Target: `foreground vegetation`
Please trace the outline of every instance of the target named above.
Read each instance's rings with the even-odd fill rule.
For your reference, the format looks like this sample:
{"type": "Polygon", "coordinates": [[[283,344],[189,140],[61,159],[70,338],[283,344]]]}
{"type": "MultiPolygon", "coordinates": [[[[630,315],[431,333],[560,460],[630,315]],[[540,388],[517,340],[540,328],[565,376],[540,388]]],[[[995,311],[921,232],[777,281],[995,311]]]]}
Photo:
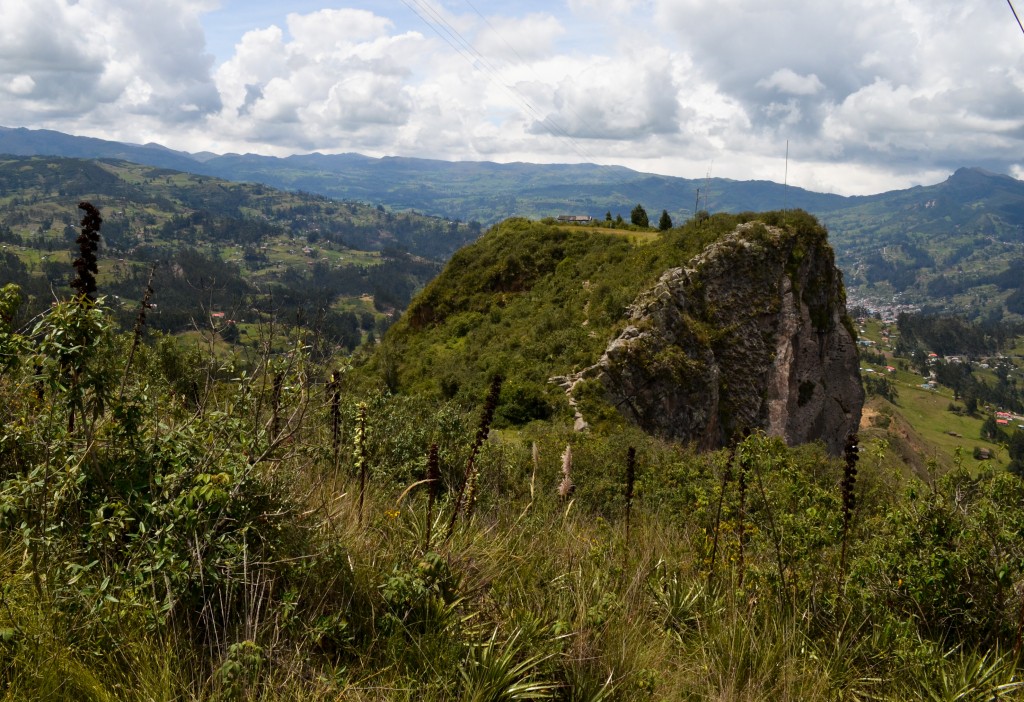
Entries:
{"type": "Polygon", "coordinates": [[[463,271],[461,286],[430,286],[368,362],[332,363],[317,333],[301,326],[258,335],[245,356],[211,346],[208,353],[148,329],[148,292],[129,332],[117,325],[124,306],[98,296],[99,213],[85,203],[73,295],[25,320],[25,293],[15,285],[0,287],[0,700],[518,700],[655,700],[1013,699],[1019,693],[1024,593],[1024,484],[1015,474],[953,454],[948,470],[931,460],[911,478],[883,437],[850,445],[843,460],[828,457],[821,446],[788,447],[758,432],[710,454],[659,441],[611,419],[580,434],[564,412],[541,417],[545,361],[584,358],[618,324],[631,289],[736,224],[722,215],[635,245],[619,234],[584,235],[516,220],[452,264],[463,271]],[[486,335],[526,338],[521,353],[505,354],[486,335]],[[476,293],[474,288],[498,290],[502,304],[476,293]],[[429,354],[448,361],[442,366],[416,362],[429,354]],[[539,328],[525,336],[531,305],[539,328]],[[573,272],[594,286],[572,285],[573,272]],[[432,381],[430,367],[451,372],[432,381]]]}
{"type": "Polygon", "coordinates": [[[720,699],[1007,699],[1017,689],[1024,568],[1024,483],[1005,471],[962,469],[905,483],[878,442],[838,462],[813,445],[792,450],[758,433],[720,453],[698,454],[621,427],[580,435],[559,423],[534,422],[514,431],[489,426],[505,395],[496,382],[486,407],[348,388],[347,373],[311,363],[312,339],[296,332],[287,353],[266,356],[246,371],[166,341],[116,332],[107,306],[88,292],[57,304],[26,327],[11,328],[20,293],[8,285],[0,298],[0,670],[0,695],[9,700],[561,699],[566,700],[720,699]]]}

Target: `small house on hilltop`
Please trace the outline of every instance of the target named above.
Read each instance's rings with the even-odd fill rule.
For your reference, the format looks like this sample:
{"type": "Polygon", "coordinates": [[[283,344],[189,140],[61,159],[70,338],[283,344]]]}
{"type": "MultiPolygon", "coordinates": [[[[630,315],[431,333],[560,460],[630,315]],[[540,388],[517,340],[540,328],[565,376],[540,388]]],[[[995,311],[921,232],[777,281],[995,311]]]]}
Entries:
{"type": "Polygon", "coordinates": [[[593,221],[593,217],[588,215],[560,215],[556,218],[558,222],[571,223],[588,223],[593,221]]]}

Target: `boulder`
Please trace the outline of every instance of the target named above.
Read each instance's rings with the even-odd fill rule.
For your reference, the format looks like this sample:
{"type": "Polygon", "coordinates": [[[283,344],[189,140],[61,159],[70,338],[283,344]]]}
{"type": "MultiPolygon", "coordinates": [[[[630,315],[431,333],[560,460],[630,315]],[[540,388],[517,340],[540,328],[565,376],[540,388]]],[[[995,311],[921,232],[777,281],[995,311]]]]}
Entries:
{"type": "Polygon", "coordinates": [[[831,454],[841,454],[847,434],[857,431],[864,399],[854,334],[845,309],[845,289],[823,229],[796,231],[749,221],[710,246],[683,267],[666,271],[652,288],[640,294],[629,310],[629,325],[609,345],[597,364],[580,375],[599,378],[610,401],[629,419],[647,431],[668,439],[692,442],[709,449],[724,445],[739,432],[759,429],[793,444],[822,440],[831,454]]]}

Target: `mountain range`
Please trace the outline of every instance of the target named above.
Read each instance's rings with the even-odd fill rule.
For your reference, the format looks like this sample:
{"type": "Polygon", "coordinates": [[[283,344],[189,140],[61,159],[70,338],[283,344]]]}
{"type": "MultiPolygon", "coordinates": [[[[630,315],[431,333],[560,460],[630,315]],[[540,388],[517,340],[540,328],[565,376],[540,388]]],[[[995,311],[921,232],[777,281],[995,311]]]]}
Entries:
{"type": "Polygon", "coordinates": [[[489,225],[511,216],[545,217],[568,213],[600,216],[607,212],[627,214],[638,201],[669,211],[675,218],[687,218],[696,208],[718,211],[782,209],[793,206],[817,213],[844,207],[852,198],[822,194],[765,181],[736,181],[722,178],[690,179],[647,174],[619,166],[475,162],[458,162],[398,157],[375,158],[353,153],[330,155],[316,153],[279,158],[252,154],[193,154],[171,150],[158,144],[134,145],[50,131],[0,127],[0,153],[24,156],[44,155],[83,158],[110,158],[237,181],[249,181],[289,190],[302,190],[342,200],[363,201],[399,210],[417,210],[425,213],[489,225]]]}
{"type": "Polygon", "coordinates": [[[133,145],[42,130],[0,127],[0,153],[125,160],[141,164],[327,196],[489,225],[513,215],[537,218],[567,214],[596,216],[627,214],[637,202],[655,214],[664,208],[676,222],[686,221],[697,210],[737,212],[800,208],[816,216],[826,225],[853,299],[881,306],[897,303],[990,318],[1024,313],[1018,270],[1024,270],[1024,182],[977,168],[960,168],[942,183],[866,196],[849,197],[815,192],[768,181],[741,181],[719,178],[692,179],[646,174],[619,166],[510,164],[483,162],[451,162],[397,157],[375,158],[357,154],[326,155],[317,153],[280,158],[248,154],[189,154],[155,144],[133,145]]]}

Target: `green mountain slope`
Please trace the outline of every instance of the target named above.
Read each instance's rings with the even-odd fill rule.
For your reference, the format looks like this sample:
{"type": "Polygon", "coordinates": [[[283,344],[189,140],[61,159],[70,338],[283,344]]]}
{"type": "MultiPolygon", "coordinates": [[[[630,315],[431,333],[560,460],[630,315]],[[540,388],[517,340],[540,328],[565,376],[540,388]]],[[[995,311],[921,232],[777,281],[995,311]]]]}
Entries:
{"type": "Polygon", "coordinates": [[[198,170],[234,180],[248,180],[291,189],[303,189],[336,197],[386,203],[390,207],[436,213],[457,218],[492,223],[514,215],[535,218],[565,214],[587,214],[600,218],[607,212],[626,216],[637,202],[668,211],[677,221],[692,216],[694,208],[727,211],[782,209],[783,205],[822,213],[842,206],[849,198],[811,192],[764,181],[736,181],[720,178],[697,180],[646,174],[618,166],[469,162],[458,163],[408,158],[370,158],[355,154],[333,155],[314,154],[280,159],[250,155],[227,155],[207,160],[198,170]]]}
{"type": "Polygon", "coordinates": [[[479,231],[434,217],[391,213],[356,202],[338,202],[308,193],[286,193],[255,184],[234,183],[172,170],[142,166],[124,161],[106,159],[98,161],[45,158],[0,158],[0,189],[8,206],[17,207],[29,201],[41,208],[65,204],[68,198],[92,198],[107,209],[150,210],[151,217],[137,224],[140,234],[152,233],[153,219],[162,225],[169,215],[202,212],[212,217],[244,222],[249,227],[270,226],[300,236],[328,238],[365,250],[378,250],[390,246],[398,246],[413,253],[434,258],[446,258],[463,244],[477,236],[479,231]]]}
{"type": "Polygon", "coordinates": [[[147,164],[341,198],[440,215],[448,219],[492,224],[510,216],[540,217],[582,213],[602,219],[606,213],[627,215],[637,202],[653,213],[665,208],[677,224],[691,217],[696,208],[716,213],[800,208],[816,215],[828,228],[852,298],[877,307],[901,303],[983,319],[1024,313],[1022,234],[1019,223],[1024,213],[1024,184],[1012,178],[975,169],[960,169],[944,183],[862,197],[846,197],[817,193],[764,181],[737,181],[719,178],[685,179],[646,174],[619,167],[448,162],[407,158],[372,158],[356,154],[329,155],[312,154],[280,158],[251,155],[188,155],[154,145],[134,146],[37,130],[0,129],[0,152],[126,158],[147,164]]]}
{"type": "Polygon", "coordinates": [[[828,225],[852,295],[882,303],[898,295],[899,302],[973,317],[1000,318],[1006,313],[1020,315],[1024,310],[1021,287],[1024,282],[1024,184],[1016,179],[975,169],[959,169],[945,183],[868,197],[857,205],[823,215],[823,221],[828,225]]]}
{"type": "Polygon", "coordinates": [[[259,182],[280,188],[313,192],[340,199],[361,201],[401,210],[411,209],[461,220],[492,224],[511,216],[542,217],[568,213],[601,216],[606,212],[626,215],[638,201],[651,208],[666,209],[678,221],[692,216],[695,207],[712,211],[768,210],[789,207],[820,213],[842,207],[858,199],[817,193],[765,181],[738,181],[718,178],[688,179],[647,174],[616,166],[473,162],[455,162],[401,157],[373,158],[357,154],[326,155],[317,153],[279,158],[251,154],[189,155],[152,145],[138,146],[70,136],[50,131],[0,128],[0,153],[128,159],[142,163],[221,177],[229,180],[259,182]]]}
{"type": "Polygon", "coordinates": [[[626,231],[597,231],[512,219],[497,225],[478,241],[458,252],[439,276],[426,287],[387,336],[375,360],[375,368],[392,388],[471,400],[480,396],[493,373],[508,377],[505,395],[517,394],[520,407],[502,409],[521,419],[546,416],[565,401],[561,390],[547,382],[550,376],[576,370],[595,362],[614,332],[625,322],[624,311],[643,287],[650,284],[667,268],[685,262],[725,229],[714,220],[707,227],[690,226],[649,242],[626,231]]]}
{"type": "Polygon", "coordinates": [[[19,156],[58,156],[72,158],[99,159],[104,158],[130,161],[135,163],[187,171],[196,161],[191,155],[171,150],[157,144],[139,145],[127,144],[94,138],[74,136],[51,130],[40,130],[0,127],[0,154],[19,156]]]}
{"type": "Polygon", "coordinates": [[[259,184],[243,184],[113,160],[7,157],[0,160],[0,281],[18,283],[28,298],[22,314],[31,317],[67,291],[81,200],[91,201],[103,214],[100,272],[101,293],[125,300],[119,308],[127,323],[153,269],[156,308],[150,314],[149,325],[172,332],[210,327],[211,315],[244,324],[257,324],[275,318],[318,325],[330,340],[351,347],[359,343],[362,332],[385,323],[439,269],[438,262],[478,233],[465,225],[408,213],[394,214],[368,205],[332,201],[322,196],[278,191],[259,184]]]}

